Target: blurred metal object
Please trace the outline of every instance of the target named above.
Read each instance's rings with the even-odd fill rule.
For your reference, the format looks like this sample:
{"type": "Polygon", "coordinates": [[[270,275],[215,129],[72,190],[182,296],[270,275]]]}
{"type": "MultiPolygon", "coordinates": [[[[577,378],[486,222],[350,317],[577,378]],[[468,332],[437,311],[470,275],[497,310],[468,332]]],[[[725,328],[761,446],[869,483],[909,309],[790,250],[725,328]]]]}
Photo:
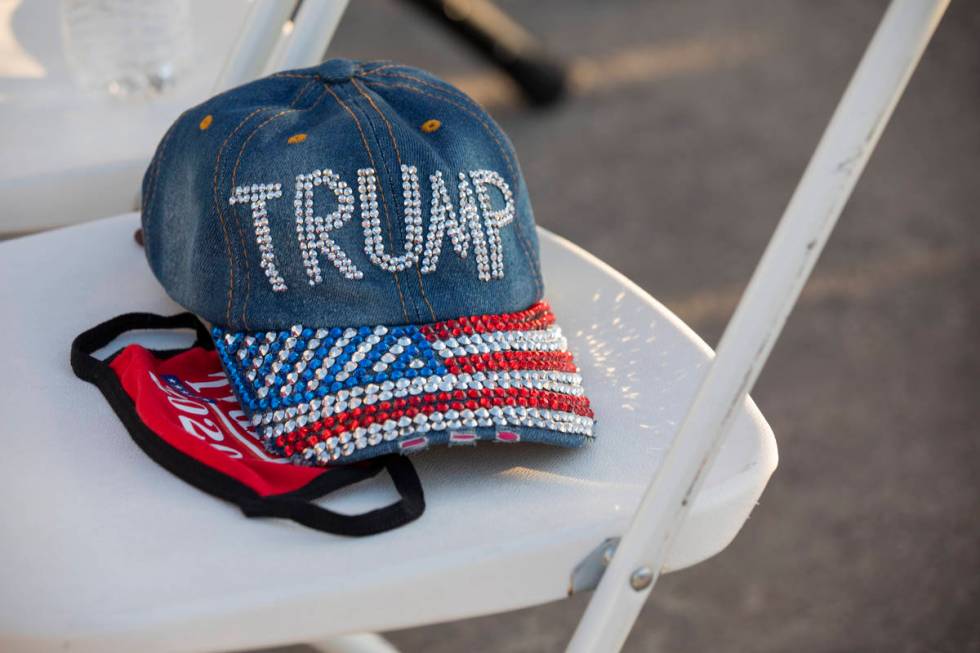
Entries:
{"type": "Polygon", "coordinates": [[[323,60],[327,47],[335,32],[349,0],[302,0],[294,17],[291,33],[283,35],[286,40],[283,48],[270,63],[267,72],[271,73],[284,70],[314,66],[323,60]]]}
{"type": "Polygon", "coordinates": [[[633,589],[637,591],[641,591],[649,588],[652,584],[654,577],[652,570],[646,566],[635,569],[630,578],[630,584],[633,589]]]}
{"type": "Polygon", "coordinates": [[[509,75],[519,86],[528,100],[533,104],[541,106],[552,104],[563,98],[567,90],[567,77],[564,64],[547,51],[542,44],[489,0],[408,0],[447,27],[509,75]]]}
{"type": "Polygon", "coordinates": [[[566,651],[573,653],[619,650],[623,645],[704,480],[713,463],[738,407],[745,401],[836,222],[918,62],[948,4],[948,0],[893,0],[884,16],[809,163],[721,340],[714,360],[663,462],[647,490],[566,651]],[[654,570],[649,582],[637,582],[636,571],[639,566],[654,570]]]}
{"type": "Polygon", "coordinates": [[[568,591],[569,596],[580,592],[594,589],[598,584],[606,568],[611,561],[619,541],[618,536],[605,539],[580,562],[574,568],[571,575],[568,591]]]}
{"type": "Polygon", "coordinates": [[[259,77],[266,67],[269,58],[281,37],[284,25],[293,13],[296,5],[295,0],[254,0],[250,9],[243,28],[234,46],[228,56],[215,84],[215,92],[224,91],[259,77]]]}

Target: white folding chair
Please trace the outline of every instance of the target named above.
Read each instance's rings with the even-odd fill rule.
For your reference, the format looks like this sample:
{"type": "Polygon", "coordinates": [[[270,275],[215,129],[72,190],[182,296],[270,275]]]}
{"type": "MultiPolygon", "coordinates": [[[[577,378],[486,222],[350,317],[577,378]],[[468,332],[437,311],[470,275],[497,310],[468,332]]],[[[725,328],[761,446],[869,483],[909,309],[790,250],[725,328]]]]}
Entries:
{"type": "Polygon", "coordinates": [[[178,85],[161,96],[148,101],[117,99],[80,90],[70,77],[60,38],[59,0],[1,0],[0,5],[0,46],[19,55],[0,60],[0,204],[5,208],[0,217],[0,237],[69,225],[133,209],[140,181],[162,133],[185,108],[207,99],[244,21],[247,5],[239,0],[214,0],[193,4],[194,22],[189,38],[194,64],[178,76],[178,85]]]}
{"type": "MultiPolygon", "coordinates": [[[[337,652],[393,650],[381,638],[367,633],[533,606],[599,585],[567,650],[613,652],[621,647],[659,572],[691,565],[722,550],[740,530],[776,465],[775,440],[748,393],[948,1],[895,0],[887,12],[824,135],[714,355],[684,323],[623,276],[568,242],[542,230],[542,260],[551,301],[577,354],[602,426],[599,441],[577,452],[530,446],[431,451],[416,458],[430,508],[419,521],[389,533],[356,541],[332,538],[284,523],[243,520],[231,506],[206,498],[151,463],[132,445],[94,389],[75,380],[67,366],[70,337],[106,317],[129,310],[174,311],[130,238],[139,220],[132,214],[0,244],[0,300],[17,319],[8,321],[7,373],[0,394],[7,449],[0,461],[0,488],[5,496],[0,554],[7,568],[0,589],[0,648],[110,651],[224,650],[310,641],[337,652]]],[[[362,510],[389,497],[382,482],[374,482],[328,500],[338,510],[362,510]]],[[[307,11],[340,19],[325,0],[308,0],[307,11]]],[[[271,47],[295,64],[304,59],[286,43],[271,47]]]]}

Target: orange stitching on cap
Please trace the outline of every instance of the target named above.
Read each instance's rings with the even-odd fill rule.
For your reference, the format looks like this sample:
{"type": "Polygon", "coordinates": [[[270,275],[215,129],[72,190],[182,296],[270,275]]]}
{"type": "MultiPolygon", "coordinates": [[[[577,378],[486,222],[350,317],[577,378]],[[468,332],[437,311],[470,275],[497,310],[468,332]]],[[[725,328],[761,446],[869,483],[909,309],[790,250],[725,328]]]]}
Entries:
{"type": "MultiPolygon", "coordinates": [[[[324,88],[330,93],[340,106],[348,112],[353,120],[358,131],[364,148],[369,158],[371,165],[377,175],[377,169],[374,162],[373,156],[364,131],[356,115],[350,107],[340,99],[340,97],[328,86],[326,82],[323,82],[324,88]]],[[[392,272],[396,285],[403,311],[403,317],[408,323],[410,320],[407,309],[397,273],[392,272]]],[[[387,206],[382,191],[381,196],[386,209],[386,219],[389,235],[389,240],[392,240],[390,223],[387,211],[387,206]]]]}
{"type": "MultiPolygon", "coordinates": [[[[383,188],[381,170],[377,168],[372,152],[366,138],[366,132],[361,128],[360,121],[354,118],[360,132],[363,144],[367,151],[372,168],[375,172],[382,204],[384,208],[385,224],[389,242],[394,242],[391,214],[383,188]]],[[[406,320],[410,321],[407,310],[407,305],[401,287],[399,273],[392,271],[393,276],[403,309],[403,315],[406,320]]],[[[364,117],[376,141],[380,146],[380,140],[377,136],[374,125],[365,112],[364,117]]],[[[393,143],[396,154],[400,164],[400,154],[398,150],[397,143],[393,143]]],[[[365,93],[353,81],[351,82],[361,94],[365,93]]],[[[351,102],[350,115],[355,115],[353,111],[354,103],[351,102]]],[[[387,178],[388,170],[385,166],[384,173],[387,178]]],[[[382,159],[382,165],[386,166],[386,162],[382,159]]]]}
{"type": "MultiPolygon", "coordinates": [[[[249,143],[262,128],[273,121],[284,115],[301,111],[300,109],[289,108],[280,111],[267,119],[253,130],[246,139],[243,144],[232,171],[232,187],[236,182],[238,169],[242,160],[243,155],[249,143]]],[[[313,109],[320,102],[319,98],[312,106],[301,110],[306,111],[313,109]]]]}
{"type": "MultiPolygon", "coordinates": [[[[518,180],[514,168],[511,164],[511,159],[503,145],[488,123],[474,111],[456,101],[449,99],[446,95],[451,95],[460,99],[465,99],[479,108],[469,97],[455,89],[459,94],[458,96],[454,93],[414,76],[402,74],[393,73],[389,75],[378,75],[382,77],[401,77],[413,80],[428,87],[441,91],[444,95],[436,95],[405,83],[387,83],[370,80],[364,80],[370,84],[385,87],[403,88],[421,95],[444,101],[462,110],[478,121],[495,142],[513,179],[518,180]]],[[[514,221],[515,230],[521,249],[531,266],[539,293],[544,294],[543,281],[530,253],[533,249],[529,244],[522,232],[519,221],[514,221]]]]}
{"type": "Polygon", "coordinates": [[[438,84],[420,77],[403,72],[398,72],[391,71],[383,73],[378,73],[378,77],[391,79],[396,78],[411,80],[422,86],[424,86],[469,103],[475,107],[483,111],[482,107],[464,92],[446,83],[438,84]]]}
{"type": "Polygon", "coordinates": [[[436,131],[441,127],[442,123],[437,119],[429,119],[420,126],[420,130],[424,133],[432,133],[436,131]]]}
{"type": "MultiPolygon", "coordinates": [[[[221,170],[221,159],[228,144],[235,135],[254,116],[265,111],[271,111],[271,108],[259,107],[244,117],[225,139],[221,144],[214,162],[214,176],[211,181],[211,189],[214,205],[225,241],[225,246],[228,256],[228,300],[225,310],[225,321],[231,325],[231,312],[232,294],[235,284],[235,267],[232,260],[231,247],[231,241],[228,237],[228,228],[225,222],[224,209],[224,203],[218,198],[218,174],[221,170]]],[[[245,252],[245,237],[240,222],[238,228],[238,237],[242,244],[242,255],[245,259],[245,265],[249,267],[248,258],[245,252]]],[[[302,96],[313,82],[312,80],[305,84],[296,97],[294,102],[302,96]]],[[[241,152],[238,159],[235,163],[235,172],[238,168],[238,163],[241,159],[241,152]]],[[[220,97],[229,93],[235,89],[231,89],[217,96],[220,97]]],[[[248,295],[246,290],[246,300],[248,295]]]]}
{"type": "Polygon", "coordinates": [[[419,78],[400,74],[378,75],[382,77],[399,77],[414,80],[423,85],[439,91],[444,95],[436,95],[407,83],[391,82],[381,82],[369,79],[364,81],[369,84],[392,88],[403,88],[421,95],[444,101],[460,109],[479,121],[497,145],[512,178],[517,179],[511,158],[498,137],[487,122],[477,114],[474,108],[482,111],[482,108],[471,99],[460,92],[453,93],[457,89],[444,89],[419,78]],[[473,109],[460,103],[460,100],[466,100],[473,104],[473,109]]]}
{"type": "Polygon", "coordinates": [[[226,251],[228,260],[229,278],[227,293],[226,314],[226,321],[230,326],[231,318],[232,293],[234,282],[234,267],[230,241],[228,236],[228,232],[223,213],[223,203],[219,200],[218,189],[218,178],[224,151],[231,139],[252,117],[267,109],[258,108],[247,115],[226,138],[219,148],[216,156],[214,173],[212,182],[213,200],[219,218],[226,247],[226,251]]]}
{"type": "MultiPolygon", "coordinates": [[[[510,158],[501,142],[488,123],[476,113],[463,105],[442,95],[437,95],[424,91],[409,84],[401,83],[387,83],[370,80],[364,80],[370,85],[393,88],[403,88],[424,96],[443,101],[455,106],[468,114],[478,121],[495,142],[510,172],[512,179],[516,182],[518,178],[510,162],[510,158]]],[[[530,253],[533,249],[526,240],[520,227],[519,220],[513,222],[519,243],[524,254],[531,266],[539,293],[544,293],[543,281],[530,253]]]]}
{"type": "MultiPolygon", "coordinates": [[[[167,146],[179,122],[187,112],[185,110],[171,126],[164,136],[159,146],[159,149],[151,163],[153,170],[151,181],[146,191],[141,204],[141,221],[143,216],[149,211],[157,185],[161,167],[160,165],[165,155],[167,146]]],[[[149,242],[148,236],[149,229],[144,229],[144,243],[149,242]]]]}
{"type": "MultiPolygon", "coordinates": [[[[280,117],[287,114],[294,113],[301,110],[293,108],[305,94],[307,89],[316,82],[311,79],[300,90],[290,104],[290,108],[281,111],[267,119],[252,131],[243,143],[232,171],[231,180],[232,189],[236,186],[238,169],[250,141],[263,127],[280,117]]],[[[246,283],[245,296],[242,302],[242,318],[243,326],[247,327],[247,309],[251,291],[250,263],[245,249],[244,228],[241,221],[236,221],[243,249],[243,255],[246,265],[246,283]]],[[[322,93],[312,105],[301,111],[309,111],[316,107],[326,94],[322,93]]]]}
{"type": "Polygon", "coordinates": [[[354,80],[352,80],[352,84],[378,114],[384,122],[395,151],[399,167],[402,165],[402,161],[399,148],[392,129],[391,125],[387,119],[370,96],[364,91],[363,87],[354,80]]]}
{"type": "MultiPolygon", "coordinates": [[[[234,269],[231,245],[223,212],[224,203],[219,199],[218,188],[218,179],[221,168],[221,161],[225,150],[230,141],[253,117],[262,112],[273,110],[267,107],[261,107],[254,110],[244,117],[226,138],[218,149],[215,164],[212,187],[214,205],[221,225],[227,253],[229,270],[229,279],[227,295],[226,316],[226,322],[231,325],[231,309],[233,296],[234,276],[234,269]]],[[[239,235],[243,248],[242,253],[246,260],[246,266],[249,266],[245,250],[244,237],[240,223],[239,226],[239,235]]],[[[304,85],[296,99],[302,96],[313,81],[311,80],[304,85]]],[[[231,89],[220,95],[228,94],[235,89],[231,89]]]]}
{"type": "Polygon", "coordinates": [[[213,121],[213,117],[210,113],[201,120],[198,126],[201,131],[207,130],[211,125],[213,121]]]}
{"type": "Polygon", "coordinates": [[[378,71],[393,68],[404,68],[405,66],[396,62],[388,62],[371,69],[363,70],[362,68],[362,73],[366,75],[374,74],[378,71]]]}
{"type": "Polygon", "coordinates": [[[303,133],[299,133],[291,136],[287,139],[287,144],[296,144],[304,142],[307,138],[307,134],[303,133]]]}
{"type": "MultiPolygon", "coordinates": [[[[285,114],[291,113],[297,111],[294,109],[285,109],[278,112],[265,120],[253,129],[245,139],[242,145],[232,170],[230,187],[234,189],[236,185],[237,176],[237,172],[245,151],[253,138],[263,127],[285,114]]],[[[244,233],[244,227],[241,220],[234,221],[238,227],[239,233],[243,248],[242,255],[246,265],[246,283],[245,298],[242,303],[242,318],[243,326],[247,327],[246,320],[246,312],[247,300],[250,294],[250,277],[251,279],[249,256],[245,248],[244,233]]]]}
{"type": "MultiPolygon", "coordinates": [[[[397,161],[401,169],[402,161],[398,144],[391,125],[387,118],[370,96],[356,80],[352,80],[352,83],[362,96],[367,99],[372,108],[376,111],[385,124],[395,150],[397,161]]],[[[418,280],[419,288],[423,299],[428,307],[432,320],[436,320],[436,315],[425,290],[419,264],[414,266],[418,280]]],[[[389,241],[394,249],[394,240],[389,233],[389,241]]]]}
{"type": "MultiPolygon", "coordinates": [[[[241,247],[242,256],[245,261],[246,267],[246,276],[245,295],[242,301],[242,307],[241,314],[243,327],[248,329],[247,312],[251,291],[251,273],[245,234],[245,228],[241,220],[236,220],[235,223],[237,225],[241,247]]],[[[302,97],[306,94],[307,89],[314,85],[314,80],[310,79],[307,83],[302,86],[297,94],[290,103],[290,107],[297,105],[302,97]]],[[[236,185],[235,183],[236,179],[238,162],[236,160],[236,165],[232,177],[232,190],[236,185]]],[[[244,152],[244,148],[239,154],[239,162],[244,152]]]]}

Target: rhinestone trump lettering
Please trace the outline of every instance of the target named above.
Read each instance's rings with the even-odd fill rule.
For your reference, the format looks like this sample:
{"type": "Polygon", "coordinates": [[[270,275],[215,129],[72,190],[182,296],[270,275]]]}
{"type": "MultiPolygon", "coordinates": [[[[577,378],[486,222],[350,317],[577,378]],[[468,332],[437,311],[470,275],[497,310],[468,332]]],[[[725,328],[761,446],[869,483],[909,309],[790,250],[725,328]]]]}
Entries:
{"type": "MultiPolygon", "coordinates": [[[[386,243],[379,206],[378,178],[374,167],[357,170],[356,192],[338,174],[326,168],[296,175],[293,205],[297,240],[308,285],[314,286],[322,282],[327,271],[321,268],[319,256],[323,255],[344,278],[354,281],[364,279],[363,269],[331,237],[348,223],[360,205],[364,255],[358,260],[385,271],[400,272],[417,265],[422,275],[435,272],[443,252],[443,240],[448,236],[453,252],[464,260],[472,249],[478,279],[487,282],[504,277],[504,257],[500,231],[515,219],[516,211],[513,193],[504,178],[495,171],[482,169],[458,173],[456,207],[441,170],[429,175],[429,218],[427,231],[423,226],[423,195],[417,167],[401,165],[402,193],[401,222],[404,226],[400,253],[394,243],[386,243]],[[325,216],[317,215],[317,204],[325,201],[336,208],[325,216]],[[496,207],[491,187],[502,200],[502,206],[496,207]],[[324,187],[319,200],[314,190],[324,187]]],[[[271,235],[268,203],[283,196],[280,182],[237,186],[229,200],[230,204],[251,204],[253,223],[260,256],[260,264],[274,292],[288,291],[281,264],[277,261],[271,235]]]]}

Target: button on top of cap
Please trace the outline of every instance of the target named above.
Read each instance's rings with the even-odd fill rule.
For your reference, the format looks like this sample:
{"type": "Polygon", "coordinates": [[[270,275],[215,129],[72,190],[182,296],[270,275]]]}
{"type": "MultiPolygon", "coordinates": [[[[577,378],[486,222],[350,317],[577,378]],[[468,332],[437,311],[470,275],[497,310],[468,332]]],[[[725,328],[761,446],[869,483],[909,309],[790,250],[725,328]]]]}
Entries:
{"type": "Polygon", "coordinates": [[[348,80],[352,78],[356,71],[356,67],[355,62],[347,59],[332,59],[322,64],[318,70],[319,75],[327,82],[340,83],[348,80]]]}

